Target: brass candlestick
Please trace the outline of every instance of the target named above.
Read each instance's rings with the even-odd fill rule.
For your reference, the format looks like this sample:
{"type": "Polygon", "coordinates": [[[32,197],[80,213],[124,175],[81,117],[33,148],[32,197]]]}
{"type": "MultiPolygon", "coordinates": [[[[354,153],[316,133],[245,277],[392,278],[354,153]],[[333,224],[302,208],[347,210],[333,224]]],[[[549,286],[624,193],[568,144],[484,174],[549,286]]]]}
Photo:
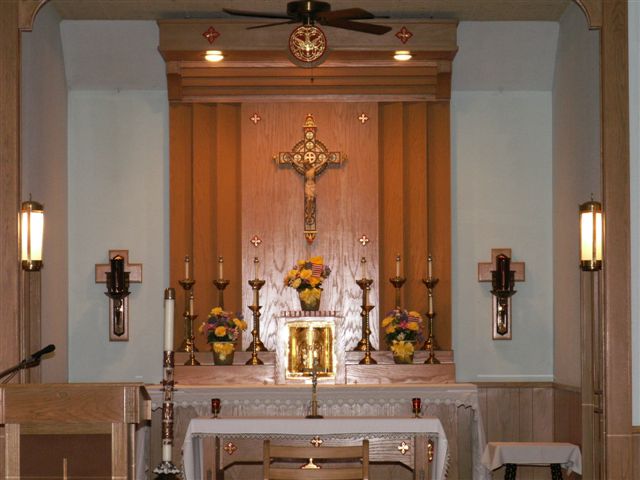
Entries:
{"type": "Polygon", "coordinates": [[[213,283],[218,291],[218,306],[224,310],[224,289],[229,285],[230,281],[227,279],[224,279],[220,278],[213,281],[213,283]]]}
{"type": "Polygon", "coordinates": [[[370,337],[371,332],[370,328],[369,315],[374,306],[370,305],[368,299],[370,290],[373,280],[366,278],[361,278],[356,282],[363,292],[363,297],[361,309],[362,325],[362,338],[355,350],[364,351],[365,353],[363,359],[358,363],[366,365],[377,364],[376,360],[372,358],[371,353],[373,349],[371,346],[370,337]],[[364,348],[360,348],[361,343],[364,348]]]}
{"type": "Polygon", "coordinates": [[[183,364],[185,365],[196,366],[200,364],[195,357],[195,352],[199,352],[195,344],[195,333],[193,323],[197,315],[191,315],[193,300],[194,298],[192,289],[196,282],[192,279],[187,278],[179,281],[179,282],[185,293],[185,309],[183,314],[184,326],[184,337],[179,350],[189,353],[189,359],[183,364]]]}
{"type": "Polygon", "coordinates": [[[395,289],[395,308],[400,309],[401,307],[401,289],[406,281],[405,277],[396,276],[389,279],[389,280],[393,285],[395,289]]]}
{"type": "Polygon", "coordinates": [[[260,309],[262,308],[259,304],[259,291],[265,285],[265,280],[256,278],[248,282],[253,291],[253,304],[248,308],[252,311],[253,315],[252,341],[246,351],[251,351],[253,356],[245,363],[249,365],[260,365],[264,363],[258,358],[258,352],[264,352],[268,351],[264,345],[260,338],[260,309]]]}
{"type": "MultiPolygon", "coordinates": [[[[426,314],[428,320],[427,331],[427,339],[422,347],[422,350],[429,350],[429,355],[424,363],[429,364],[440,364],[440,361],[436,357],[434,352],[437,348],[436,340],[434,335],[433,320],[435,318],[436,314],[433,309],[433,291],[439,280],[440,279],[430,276],[427,278],[423,278],[422,281],[427,288],[428,300],[428,311],[426,314]]],[[[429,262],[431,262],[431,257],[429,257],[429,262]]]]}

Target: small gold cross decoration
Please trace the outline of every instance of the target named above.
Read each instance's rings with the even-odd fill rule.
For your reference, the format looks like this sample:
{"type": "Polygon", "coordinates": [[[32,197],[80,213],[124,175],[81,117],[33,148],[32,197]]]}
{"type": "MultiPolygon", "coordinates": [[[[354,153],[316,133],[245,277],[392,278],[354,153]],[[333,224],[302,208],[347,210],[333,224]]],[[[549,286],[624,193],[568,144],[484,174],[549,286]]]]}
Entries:
{"type": "Polygon", "coordinates": [[[406,453],[410,448],[408,444],[407,445],[405,441],[402,441],[402,442],[397,448],[403,456],[404,455],[407,454],[406,453]]]}
{"type": "Polygon", "coordinates": [[[316,436],[309,442],[314,445],[313,446],[317,448],[321,446],[324,442],[323,441],[319,436],[316,436]]]}
{"type": "Polygon", "coordinates": [[[230,442],[229,442],[225,445],[224,449],[227,454],[232,455],[238,450],[238,448],[234,443],[230,442]]]}

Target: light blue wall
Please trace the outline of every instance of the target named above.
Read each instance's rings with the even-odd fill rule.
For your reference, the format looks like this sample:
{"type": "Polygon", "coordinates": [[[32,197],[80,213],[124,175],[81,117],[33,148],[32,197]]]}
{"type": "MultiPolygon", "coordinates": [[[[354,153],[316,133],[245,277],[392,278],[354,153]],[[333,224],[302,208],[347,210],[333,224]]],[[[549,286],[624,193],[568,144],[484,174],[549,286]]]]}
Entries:
{"type": "Polygon", "coordinates": [[[168,104],[165,91],[70,91],[69,96],[69,206],[69,381],[140,381],[155,383],[161,381],[163,312],[163,291],[168,282],[168,104]],[[94,282],[94,264],[106,263],[109,249],[128,249],[130,261],[143,264],[143,283],[131,285],[130,306],[130,338],[128,342],[110,342],[108,334],[108,300],[104,294],[105,285],[94,282]]]}
{"type": "Polygon", "coordinates": [[[454,92],[452,102],[453,309],[453,338],[458,381],[553,381],[553,319],[551,198],[552,194],[552,109],[550,92],[454,92]],[[491,305],[490,284],[477,282],[477,263],[490,261],[491,248],[511,247],[513,260],[526,262],[526,282],[516,284],[517,293],[513,298],[513,339],[509,341],[493,341],[491,335],[491,305]]]}

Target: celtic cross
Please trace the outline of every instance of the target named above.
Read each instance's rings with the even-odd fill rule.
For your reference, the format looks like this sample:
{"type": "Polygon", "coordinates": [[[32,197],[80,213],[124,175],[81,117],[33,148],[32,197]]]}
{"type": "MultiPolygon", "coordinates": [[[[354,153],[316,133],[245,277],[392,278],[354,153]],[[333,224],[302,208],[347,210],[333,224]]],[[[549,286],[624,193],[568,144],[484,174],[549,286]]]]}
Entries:
{"type": "Polygon", "coordinates": [[[323,173],[327,167],[340,166],[346,157],[338,152],[329,152],[325,145],[316,138],[317,127],[312,114],[308,113],[303,127],[304,139],[296,143],[291,152],[281,152],[273,158],[278,166],[292,167],[296,172],[304,177],[304,234],[307,242],[311,244],[317,235],[316,218],[316,194],[315,189],[317,177],[323,173]]]}

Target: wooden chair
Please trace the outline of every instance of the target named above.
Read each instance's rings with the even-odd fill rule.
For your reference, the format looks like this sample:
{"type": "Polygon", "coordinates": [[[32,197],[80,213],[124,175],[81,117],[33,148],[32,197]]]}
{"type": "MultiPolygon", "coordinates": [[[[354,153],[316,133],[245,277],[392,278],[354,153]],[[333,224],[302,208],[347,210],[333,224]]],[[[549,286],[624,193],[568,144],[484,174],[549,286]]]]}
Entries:
{"type": "Polygon", "coordinates": [[[294,446],[283,446],[271,445],[270,440],[264,440],[264,453],[263,472],[264,480],[369,480],[369,441],[364,439],[362,446],[336,446],[332,447],[294,446]],[[341,466],[321,466],[321,468],[307,469],[301,467],[301,465],[310,463],[311,459],[331,460],[340,461],[351,460],[362,462],[360,466],[347,465],[341,466]],[[274,467],[271,464],[274,459],[291,461],[296,459],[296,466],[287,468],[279,465],[274,467]]]}

